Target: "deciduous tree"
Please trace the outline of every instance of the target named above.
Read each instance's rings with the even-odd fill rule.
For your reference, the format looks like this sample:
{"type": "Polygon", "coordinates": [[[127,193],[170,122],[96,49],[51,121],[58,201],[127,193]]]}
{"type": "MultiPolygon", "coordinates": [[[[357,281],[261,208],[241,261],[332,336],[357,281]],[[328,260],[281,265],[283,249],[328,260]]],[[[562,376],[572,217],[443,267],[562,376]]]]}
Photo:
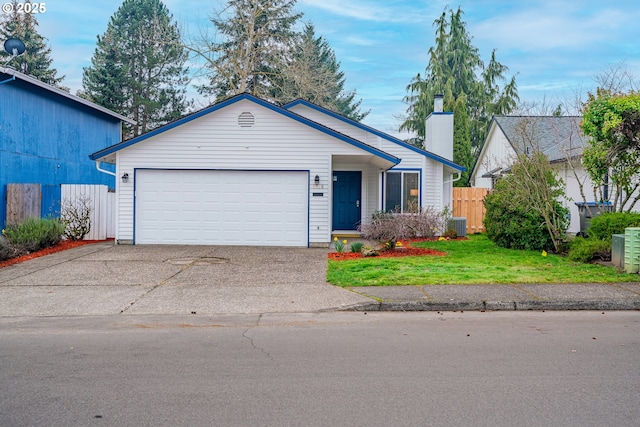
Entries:
{"type": "Polygon", "coordinates": [[[600,194],[595,194],[597,200],[611,203],[613,211],[629,211],[633,209],[640,197],[640,93],[632,92],[625,94],[613,93],[604,89],[598,89],[595,95],[591,93],[584,106],[582,127],[584,134],[590,137],[583,154],[583,163],[594,184],[594,190],[600,194]]]}
{"type": "Polygon", "coordinates": [[[218,101],[240,93],[248,93],[275,102],[274,91],[286,65],[295,39],[294,26],[302,15],[294,12],[295,0],[229,0],[224,10],[211,20],[219,40],[202,40],[199,46],[189,47],[200,58],[205,60],[205,66],[209,71],[209,83],[198,87],[202,94],[211,95],[218,101]]]}
{"type": "Polygon", "coordinates": [[[365,117],[369,113],[360,111],[361,100],[356,100],[356,92],[345,89],[345,78],[334,51],[324,37],[316,35],[314,26],[310,23],[306,24],[302,32],[296,32],[295,26],[303,15],[294,11],[296,0],[228,0],[224,9],[211,20],[216,32],[214,38],[207,34],[188,46],[196,59],[203,61],[208,82],[198,87],[200,93],[211,97],[214,102],[245,92],[282,105],[299,98],[309,101],[357,121],[365,117]]]}
{"type": "Polygon", "coordinates": [[[485,199],[486,214],[484,222],[489,238],[501,246],[519,249],[546,250],[552,249],[557,252],[561,251],[568,225],[567,210],[558,200],[564,193],[564,184],[553,171],[546,156],[538,151],[527,154],[520,154],[511,168],[511,173],[498,180],[492,192],[485,199]]]}
{"type": "Polygon", "coordinates": [[[295,99],[301,98],[357,121],[362,120],[369,112],[360,112],[361,100],[355,101],[356,92],[345,90],[345,78],[334,51],[324,37],[316,35],[313,24],[307,23],[303,31],[295,40],[291,54],[282,75],[276,79],[277,83],[274,89],[274,98],[282,104],[295,99]]]}

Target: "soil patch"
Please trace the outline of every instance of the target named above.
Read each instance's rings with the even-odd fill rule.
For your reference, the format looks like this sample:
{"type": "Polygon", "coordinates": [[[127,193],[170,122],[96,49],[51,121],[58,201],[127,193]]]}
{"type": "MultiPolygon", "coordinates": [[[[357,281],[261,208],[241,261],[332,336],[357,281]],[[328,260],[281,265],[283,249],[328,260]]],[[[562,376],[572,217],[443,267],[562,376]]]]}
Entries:
{"type": "Polygon", "coordinates": [[[68,240],[64,240],[56,245],[26,254],[19,257],[9,259],[4,261],[0,261],[0,268],[19,263],[54,253],[77,247],[89,244],[104,242],[104,240],[84,240],[78,241],[68,240]]]}

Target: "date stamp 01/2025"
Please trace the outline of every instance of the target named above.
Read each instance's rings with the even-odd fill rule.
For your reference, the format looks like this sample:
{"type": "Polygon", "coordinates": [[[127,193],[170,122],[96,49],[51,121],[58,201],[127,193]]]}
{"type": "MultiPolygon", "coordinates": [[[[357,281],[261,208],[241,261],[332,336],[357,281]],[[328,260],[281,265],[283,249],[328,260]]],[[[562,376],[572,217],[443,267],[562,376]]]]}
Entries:
{"type": "Polygon", "coordinates": [[[24,3],[14,2],[6,2],[1,4],[1,11],[7,14],[11,13],[28,14],[38,14],[46,12],[46,4],[42,2],[43,3],[32,3],[28,2],[24,3]]]}

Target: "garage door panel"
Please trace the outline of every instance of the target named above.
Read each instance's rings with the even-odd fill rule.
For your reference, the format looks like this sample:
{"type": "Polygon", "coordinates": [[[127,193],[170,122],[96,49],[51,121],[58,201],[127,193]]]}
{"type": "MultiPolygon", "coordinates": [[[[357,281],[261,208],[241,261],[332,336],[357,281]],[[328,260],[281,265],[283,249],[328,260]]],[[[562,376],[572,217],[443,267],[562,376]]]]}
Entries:
{"type": "Polygon", "coordinates": [[[143,170],[136,173],[136,243],[177,244],[263,245],[270,246],[308,246],[308,174],[304,172],[239,171],[143,170]]]}

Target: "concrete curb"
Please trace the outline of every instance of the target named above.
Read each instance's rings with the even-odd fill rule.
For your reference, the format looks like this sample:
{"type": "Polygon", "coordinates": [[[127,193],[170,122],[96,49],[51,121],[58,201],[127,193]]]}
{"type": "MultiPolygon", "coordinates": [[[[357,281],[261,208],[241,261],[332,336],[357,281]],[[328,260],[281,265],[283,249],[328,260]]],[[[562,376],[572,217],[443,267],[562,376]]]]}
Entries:
{"type": "Polygon", "coordinates": [[[595,311],[630,310],[640,310],[640,299],[635,300],[615,301],[588,300],[584,301],[491,301],[469,302],[440,302],[418,301],[396,302],[375,302],[359,304],[341,308],[337,311],[422,311],[529,311],[537,310],[564,311],[591,310],[595,311]]]}

